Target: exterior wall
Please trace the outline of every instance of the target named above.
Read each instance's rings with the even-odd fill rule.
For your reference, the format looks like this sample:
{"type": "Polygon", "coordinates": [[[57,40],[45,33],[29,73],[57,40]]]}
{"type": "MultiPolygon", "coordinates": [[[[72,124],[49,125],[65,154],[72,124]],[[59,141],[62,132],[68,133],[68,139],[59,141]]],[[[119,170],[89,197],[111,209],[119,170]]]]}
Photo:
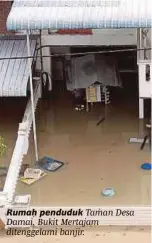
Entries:
{"type": "MultiPolygon", "coordinates": [[[[150,79],[147,80],[146,77],[146,73],[149,72],[150,72],[151,56],[151,52],[152,51],[148,50],[144,53],[144,50],[142,50],[139,52],[138,59],[138,67],[139,73],[138,71],[139,77],[139,97],[142,98],[150,98],[151,96],[151,72],[150,75],[150,79]]],[[[144,35],[143,37],[142,32],[138,33],[140,34],[138,37],[138,48],[142,48],[140,49],[146,48],[150,48],[151,46],[151,31],[150,29],[147,33],[147,38],[144,38],[144,35]]],[[[145,28],[144,30],[146,30],[145,28]]]]}
{"type": "MultiPolygon", "coordinates": [[[[122,45],[137,45],[137,33],[136,29],[119,29],[114,30],[112,29],[108,30],[106,29],[104,30],[94,30],[93,29],[92,34],[83,35],[85,34],[79,35],[68,35],[62,34],[64,35],[58,34],[53,33],[49,35],[48,36],[48,31],[43,31],[42,34],[42,45],[51,45],[50,49],[48,48],[44,48],[46,56],[47,55],[49,55],[51,50],[51,53],[69,53],[70,51],[70,46],[104,46],[117,45],[115,46],[122,45]]],[[[51,58],[44,58],[43,61],[44,66],[51,75],[52,73],[51,62],[51,58]]]]}
{"type": "MultiPolygon", "coordinates": [[[[147,35],[146,42],[145,44],[147,48],[151,48],[151,29],[149,29],[149,31],[147,35]]],[[[147,59],[151,59],[151,50],[147,50],[146,53],[146,55],[147,59]]]]}
{"type": "MultiPolygon", "coordinates": [[[[144,60],[146,61],[142,60],[144,61],[139,62],[139,97],[142,98],[150,98],[151,96],[151,76],[150,74],[150,79],[147,80],[146,77],[146,69],[147,65],[149,65],[149,69],[150,69],[150,60],[144,60]]],[[[151,70],[149,70],[150,71],[151,73],[151,70]]]]}
{"type": "MultiPolygon", "coordinates": [[[[137,45],[137,33],[136,29],[111,29],[109,30],[105,29],[103,30],[94,30],[93,29],[92,34],[83,35],[85,34],[79,35],[73,35],[59,34],[53,33],[49,35],[47,31],[42,31],[42,45],[50,45],[51,47],[49,50],[49,48],[44,48],[46,56],[50,54],[50,50],[51,49],[51,53],[69,53],[70,51],[70,46],[107,46],[114,45],[118,46],[127,45],[137,45]]],[[[52,74],[51,61],[51,57],[49,58],[43,58],[43,62],[44,66],[50,74],[52,74]]]]}
{"type": "Polygon", "coordinates": [[[137,33],[136,29],[104,29],[100,30],[93,30],[91,35],[67,35],[63,34],[64,35],[55,34],[51,33],[49,36],[47,31],[43,31],[42,42],[44,42],[48,44],[48,45],[57,46],[99,46],[106,45],[104,46],[117,45],[137,45],[137,33]]]}
{"type": "MultiPolygon", "coordinates": [[[[138,41],[138,45],[137,45],[140,50],[140,48],[142,49],[147,48],[151,48],[151,29],[144,29],[140,30],[138,30],[138,35],[137,39],[138,41]],[[144,31],[147,31],[147,36],[145,39],[142,33],[142,30],[144,31]]],[[[147,51],[142,50],[140,51],[138,51],[137,56],[138,61],[146,59],[149,60],[151,59],[151,50],[145,50],[147,51]]]]}
{"type": "MultiPolygon", "coordinates": [[[[139,89],[139,118],[142,119],[144,118],[144,99],[147,98],[151,98],[152,96],[151,91],[152,79],[152,75],[151,54],[151,50],[145,50],[147,51],[141,50],[137,52],[138,70],[139,89]],[[147,78],[147,74],[149,74],[149,78],[147,78]]],[[[151,46],[151,29],[141,29],[143,30],[138,30],[138,48],[142,48],[140,49],[146,48],[150,48],[151,46]],[[146,31],[144,32],[148,34],[146,35],[144,34],[143,36],[142,31],[146,31]],[[147,36],[146,38],[144,37],[147,36]]]]}
{"type": "Polygon", "coordinates": [[[12,1],[0,1],[0,35],[3,34],[11,34],[14,32],[8,32],[6,27],[6,23],[8,15],[11,9],[12,3],[12,1]]]}

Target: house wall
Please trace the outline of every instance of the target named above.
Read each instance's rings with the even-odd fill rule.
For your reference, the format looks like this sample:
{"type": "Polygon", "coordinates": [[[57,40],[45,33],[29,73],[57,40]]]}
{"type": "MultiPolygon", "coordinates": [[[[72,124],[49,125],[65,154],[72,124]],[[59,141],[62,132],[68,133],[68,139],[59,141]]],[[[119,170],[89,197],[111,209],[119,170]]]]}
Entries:
{"type": "Polygon", "coordinates": [[[49,35],[47,31],[43,31],[42,41],[43,43],[43,41],[49,45],[54,46],[99,46],[106,45],[104,46],[117,45],[137,45],[137,33],[136,29],[103,29],[101,30],[93,30],[91,35],[65,35],[53,34],[53,33],[49,35]]]}
{"type": "MultiPolygon", "coordinates": [[[[150,98],[151,94],[151,88],[150,90],[151,84],[151,77],[149,81],[147,80],[146,79],[146,72],[147,72],[149,68],[149,72],[150,70],[151,58],[151,50],[147,50],[144,54],[144,50],[142,50],[138,53],[141,55],[138,55],[138,65],[139,73],[138,71],[139,79],[139,97],[142,98],[150,98]]],[[[141,35],[139,43],[138,48],[150,48],[151,46],[151,30],[149,30],[149,32],[147,34],[147,38],[144,39],[142,35],[141,33],[141,35]]]]}
{"type": "MultiPolygon", "coordinates": [[[[145,44],[147,48],[151,48],[151,29],[149,29],[149,31],[147,35],[147,37],[145,43],[145,44]]],[[[151,59],[151,50],[147,50],[146,53],[146,55],[147,59],[151,59]]]]}
{"type": "Polygon", "coordinates": [[[6,21],[9,13],[11,9],[12,3],[12,1],[0,1],[0,35],[3,34],[11,34],[14,32],[8,32],[6,26],[6,21]]]}
{"type": "MultiPolygon", "coordinates": [[[[45,52],[45,56],[50,54],[50,50],[52,54],[60,54],[69,53],[70,51],[70,47],[73,46],[109,46],[113,45],[120,46],[128,45],[132,46],[133,45],[137,45],[137,30],[135,29],[115,29],[106,30],[108,29],[103,29],[101,30],[94,30],[93,29],[92,34],[84,35],[70,35],[51,33],[53,34],[48,34],[48,31],[42,31],[42,45],[50,45],[51,47],[50,49],[48,48],[44,48],[45,52]]],[[[43,58],[43,63],[46,70],[48,72],[52,75],[52,66],[51,57],[45,58],[47,57],[43,58]]],[[[59,72],[60,74],[60,69],[59,72]]]]}

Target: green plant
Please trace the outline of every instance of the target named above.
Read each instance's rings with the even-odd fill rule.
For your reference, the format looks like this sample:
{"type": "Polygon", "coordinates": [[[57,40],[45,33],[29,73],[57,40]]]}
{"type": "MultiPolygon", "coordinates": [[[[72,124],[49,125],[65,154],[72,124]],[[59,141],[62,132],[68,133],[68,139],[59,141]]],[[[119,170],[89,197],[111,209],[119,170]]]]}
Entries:
{"type": "Polygon", "coordinates": [[[0,157],[1,157],[5,154],[7,146],[6,146],[4,142],[4,139],[1,135],[0,138],[0,157]]]}

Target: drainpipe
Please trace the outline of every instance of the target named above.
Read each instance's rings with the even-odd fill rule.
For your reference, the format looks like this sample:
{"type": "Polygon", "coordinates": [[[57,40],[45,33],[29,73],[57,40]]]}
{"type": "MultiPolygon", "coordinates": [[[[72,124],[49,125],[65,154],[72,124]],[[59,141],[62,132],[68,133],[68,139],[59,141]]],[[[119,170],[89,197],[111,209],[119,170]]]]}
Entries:
{"type": "Polygon", "coordinates": [[[42,30],[40,30],[40,55],[41,69],[41,73],[43,73],[43,58],[42,55],[43,57],[43,52],[41,46],[42,48],[42,30]]]}
{"type": "Polygon", "coordinates": [[[41,98],[42,96],[42,87],[43,79],[43,75],[42,75],[44,70],[43,65],[43,51],[41,47],[42,47],[42,30],[40,30],[40,50],[39,48],[40,53],[40,57],[41,71],[41,88],[40,86],[41,90],[40,93],[41,91],[41,98]]]}

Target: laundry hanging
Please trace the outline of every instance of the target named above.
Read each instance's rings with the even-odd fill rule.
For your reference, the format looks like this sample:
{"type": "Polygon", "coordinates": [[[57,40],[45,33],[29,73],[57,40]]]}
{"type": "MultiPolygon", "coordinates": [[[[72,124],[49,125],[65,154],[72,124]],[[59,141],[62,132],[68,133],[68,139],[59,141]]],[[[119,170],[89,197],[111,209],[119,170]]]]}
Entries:
{"type": "Polygon", "coordinates": [[[120,87],[121,85],[121,81],[119,76],[118,73],[117,65],[115,61],[112,57],[107,56],[90,54],[91,55],[86,55],[79,57],[73,57],[72,56],[70,64],[69,61],[66,66],[67,79],[67,89],[71,91],[75,89],[80,89],[87,88],[96,82],[98,82],[102,84],[100,85],[107,86],[120,87]]]}

